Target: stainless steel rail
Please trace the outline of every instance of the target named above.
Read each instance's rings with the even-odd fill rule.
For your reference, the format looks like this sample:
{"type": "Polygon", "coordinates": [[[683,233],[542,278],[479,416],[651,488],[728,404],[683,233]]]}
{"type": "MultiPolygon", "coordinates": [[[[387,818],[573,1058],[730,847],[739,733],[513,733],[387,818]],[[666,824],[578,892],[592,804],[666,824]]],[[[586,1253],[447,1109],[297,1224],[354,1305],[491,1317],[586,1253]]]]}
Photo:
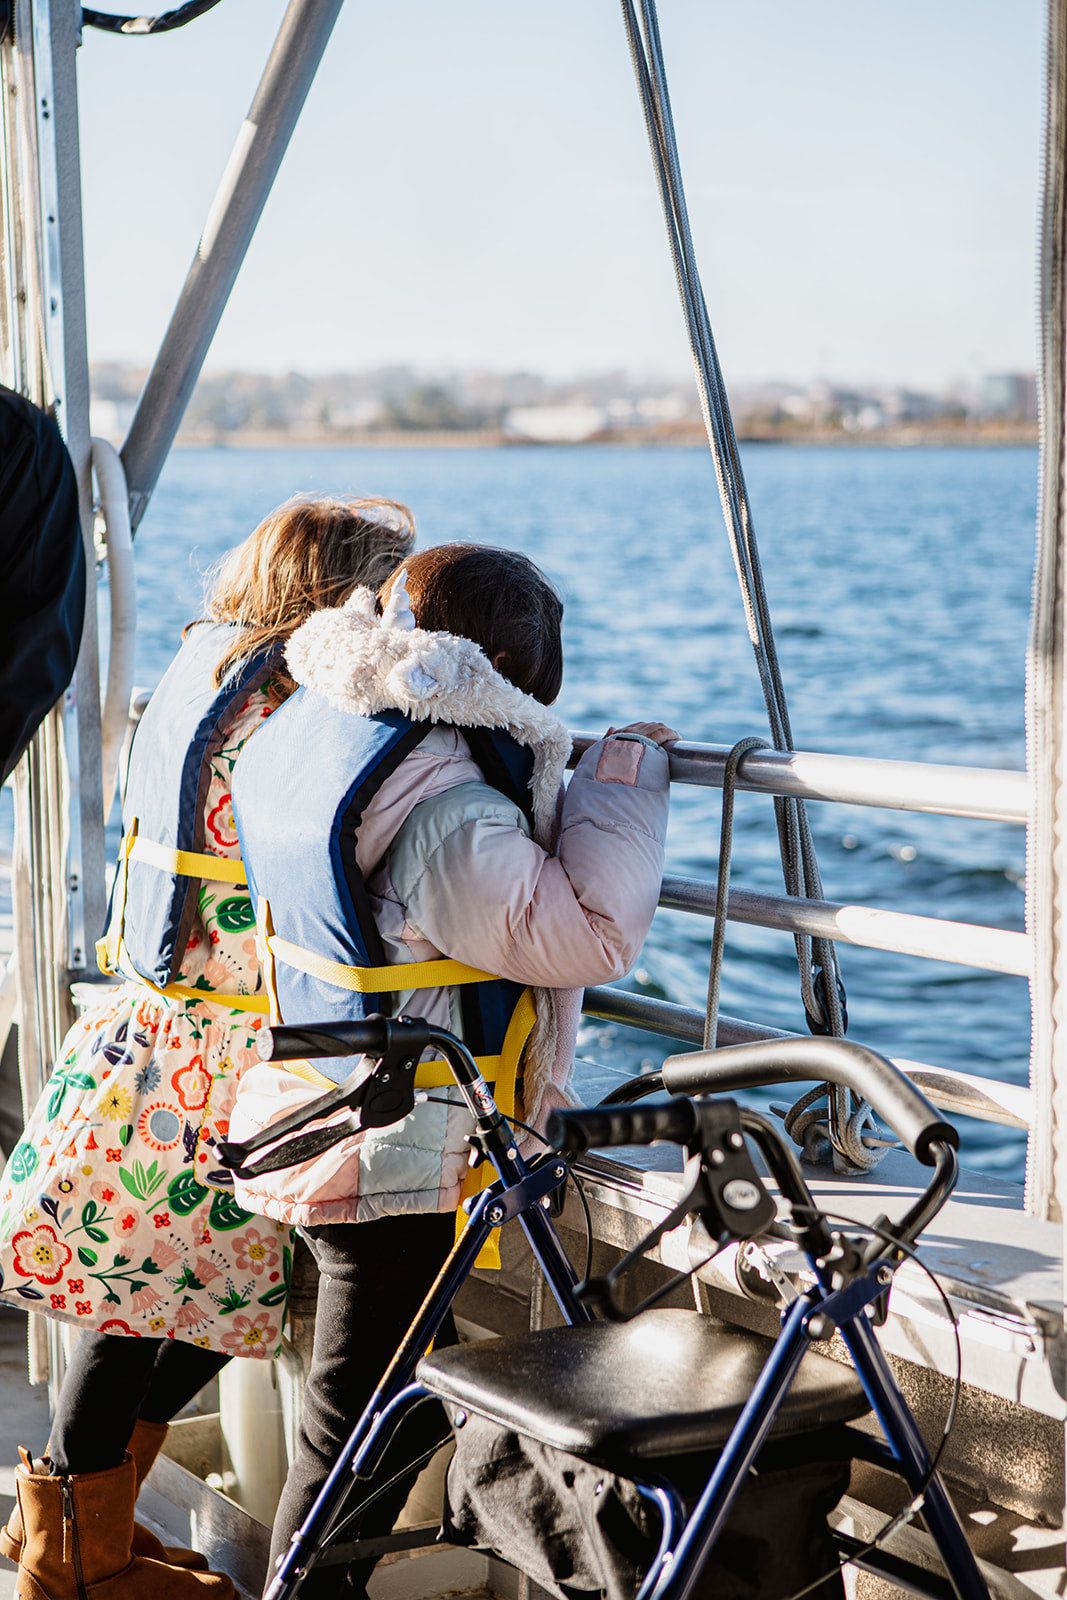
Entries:
{"type": "MultiPolygon", "coordinates": [[[[727,915],[732,920],[798,934],[803,933],[869,948],[885,950],[1027,977],[1031,968],[1031,944],[1027,934],[867,907],[730,890],[727,915]]],[[[674,876],[664,876],[659,905],[706,916],[714,915],[716,883],[674,876]]]]}
{"type": "MultiPolygon", "coordinates": [[[[737,779],[738,790],[918,812],[1025,824],[1030,810],[1030,782],[1024,772],[796,752],[756,751],[743,756],[737,779]]],[[[720,787],[730,746],[679,742],[670,751],[671,782],[702,787],[720,787]]],[[[602,735],[576,731],[573,735],[573,762],[602,735]]]]}
{"type": "MultiPolygon", "coordinates": [[[[949,1113],[1023,1129],[1031,1127],[1033,1112],[1033,1093],[1024,1087],[944,1069],[898,1057],[893,1061],[935,1105],[949,1113]]],[[[586,989],[582,1011],[587,1015],[701,1047],[703,1040],[704,1012],[615,988],[600,987],[586,989]]],[[[717,1041],[719,1046],[747,1043],[762,1039],[791,1038],[792,1034],[720,1014],[717,1041]]]]}

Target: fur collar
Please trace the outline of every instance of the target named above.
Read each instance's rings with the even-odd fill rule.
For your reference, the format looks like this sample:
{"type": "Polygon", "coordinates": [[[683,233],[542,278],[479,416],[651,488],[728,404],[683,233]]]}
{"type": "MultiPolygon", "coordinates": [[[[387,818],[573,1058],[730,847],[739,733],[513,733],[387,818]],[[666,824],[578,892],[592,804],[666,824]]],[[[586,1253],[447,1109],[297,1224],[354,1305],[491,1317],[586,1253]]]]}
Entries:
{"type": "Polygon", "coordinates": [[[557,796],[571,747],[570,734],[551,710],[516,688],[496,672],[478,645],[452,634],[391,626],[376,614],[374,592],[358,587],[342,607],[315,612],[292,636],[284,654],[294,680],[322,694],[335,708],[364,716],[395,709],[415,719],[464,727],[503,728],[534,754],[533,794],[535,837],[542,846],[549,849],[554,828],[557,796]]]}

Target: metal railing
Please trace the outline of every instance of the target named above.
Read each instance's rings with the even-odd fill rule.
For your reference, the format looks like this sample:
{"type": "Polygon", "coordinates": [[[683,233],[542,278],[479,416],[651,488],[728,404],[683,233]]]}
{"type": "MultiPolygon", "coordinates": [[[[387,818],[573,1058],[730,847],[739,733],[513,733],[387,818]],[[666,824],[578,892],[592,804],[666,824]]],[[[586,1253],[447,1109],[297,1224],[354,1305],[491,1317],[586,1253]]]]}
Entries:
{"type": "MultiPolygon", "coordinates": [[[[800,752],[757,750],[744,755],[734,787],[741,791],[1013,823],[1027,823],[1030,807],[1030,784],[1025,772],[800,752]]],[[[677,742],[670,751],[671,781],[685,785],[720,788],[731,746],[677,742]]],[[[573,733],[572,764],[603,735],[579,731],[573,733]]]]}
{"type": "MultiPolygon", "coordinates": [[[[1028,822],[1031,785],[1023,772],[759,749],[744,756],[736,788],[752,792],[1018,824],[1028,822]]],[[[992,972],[1030,976],[1032,940],[1024,933],[852,905],[730,890],[728,919],[790,933],[805,933],[865,947],[956,963],[992,972]]],[[[899,1058],[895,1062],[940,1109],[1007,1126],[1031,1129],[1034,1109],[1031,1089],[899,1058]]],[[[615,988],[587,989],[583,1009],[587,1015],[700,1046],[703,1040],[704,1012],[615,988]]],[[[671,782],[720,789],[730,746],[679,742],[670,751],[671,782]]],[[[663,881],[659,906],[705,916],[713,915],[717,882],[667,875],[663,881]]],[[[726,1045],[791,1035],[732,1017],[720,1016],[716,1043],[726,1045]]],[[[572,765],[599,735],[573,733],[572,765]]]]}

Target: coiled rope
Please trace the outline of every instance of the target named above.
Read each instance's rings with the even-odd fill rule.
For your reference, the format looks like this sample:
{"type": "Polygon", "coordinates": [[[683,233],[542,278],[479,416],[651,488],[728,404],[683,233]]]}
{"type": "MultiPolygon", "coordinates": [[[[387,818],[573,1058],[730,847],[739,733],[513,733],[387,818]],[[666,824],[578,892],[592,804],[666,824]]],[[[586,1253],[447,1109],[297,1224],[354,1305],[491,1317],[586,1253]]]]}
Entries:
{"type": "MultiPolygon", "coordinates": [[[[632,0],[620,0],[694,363],[702,413],[714,464],[722,506],[775,750],[792,751],[793,739],[748,498],[734,427],[693,247],[662,50],[655,0],[641,0],[641,24],[632,0]]],[[[805,1012],[811,1032],[843,1036],[847,1026],[844,992],[833,942],[798,933],[794,936],[805,1012]]],[[[804,803],[795,797],[774,797],[774,807],[786,893],[794,897],[822,899],[821,879],[804,803]]],[[[872,1115],[866,1101],[854,1109],[848,1089],[828,1084],[817,1093],[829,1097],[827,1136],[843,1161],[867,1171],[881,1159],[885,1149],[864,1144],[861,1131],[872,1115]]],[[[709,1006],[713,993],[717,1012],[718,981],[713,951],[712,970],[709,974],[709,1006]]],[[[720,944],[718,895],[714,940],[720,944]]]]}

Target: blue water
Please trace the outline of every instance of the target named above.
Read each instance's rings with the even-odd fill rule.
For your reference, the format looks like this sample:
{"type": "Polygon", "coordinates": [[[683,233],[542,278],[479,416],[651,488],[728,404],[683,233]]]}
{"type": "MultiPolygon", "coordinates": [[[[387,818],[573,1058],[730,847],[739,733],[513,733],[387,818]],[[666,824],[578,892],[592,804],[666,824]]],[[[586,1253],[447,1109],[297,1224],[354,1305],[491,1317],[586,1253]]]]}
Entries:
{"type": "MultiPolygon", "coordinates": [[[[154,685],[176,646],[181,625],[198,613],[205,569],[277,503],[295,491],[383,493],[409,502],[424,543],[468,537],[523,549],[548,571],[565,595],[567,672],[559,707],[569,726],[594,729],[639,718],[671,721],[688,740],[724,743],[766,732],[766,719],[708,456],[698,449],[652,450],[585,447],[466,450],[188,450],[173,454],[137,540],[140,621],[137,682],[154,685]]],[[[1033,449],[888,449],[753,446],[744,458],[797,748],[993,767],[1023,767],[1024,658],[1035,523],[1037,456],[1033,449]]],[[[1022,828],[815,803],[809,809],[827,898],[1016,929],[1022,927],[1024,838],[1022,828]]],[[[1025,980],[841,946],[852,1035],[892,1055],[1026,1083],[1030,1003],[1025,980]]],[[[730,924],[723,977],[722,1011],[782,1028],[805,1031],[792,943],[788,936],[730,924]]],[[[687,1006],[704,1004],[710,921],[660,912],[631,985],[687,1006]]],[[[719,793],[683,788],[673,795],[668,869],[707,877],[716,871],[719,793]]],[[[742,794],[737,804],[733,883],[738,888],[782,892],[770,800],[742,794]]],[[[1019,1179],[1023,1173],[1024,1135],[970,1121],[962,1126],[967,1164],[1019,1179]]],[[[671,1046],[650,1036],[590,1023],[583,1036],[584,1053],[631,1068],[658,1060],[671,1046]]]]}

